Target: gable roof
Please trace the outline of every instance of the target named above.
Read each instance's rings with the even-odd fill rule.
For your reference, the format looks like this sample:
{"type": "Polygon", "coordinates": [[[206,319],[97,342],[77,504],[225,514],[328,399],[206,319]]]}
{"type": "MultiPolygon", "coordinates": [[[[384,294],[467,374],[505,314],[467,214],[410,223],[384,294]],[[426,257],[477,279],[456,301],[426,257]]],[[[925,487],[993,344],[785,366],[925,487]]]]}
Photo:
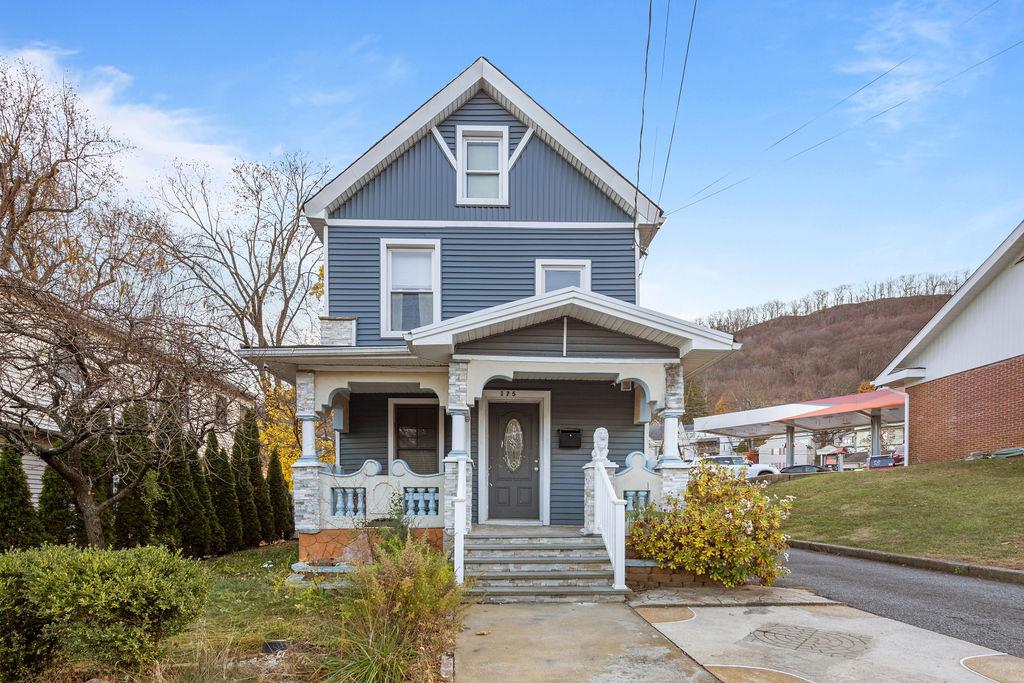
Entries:
{"type": "Polygon", "coordinates": [[[1021,252],[1024,248],[1024,220],[1009,235],[897,355],[893,360],[873,382],[878,385],[896,384],[908,379],[918,379],[921,375],[917,368],[907,364],[913,361],[912,355],[932,341],[1002,272],[1021,258],[1021,252]]]}
{"type": "Polygon", "coordinates": [[[303,210],[311,224],[318,230],[322,229],[330,212],[350,198],[392,162],[475,95],[482,90],[533,130],[533,134],[538,136],[633,218],[639,227],[641,247],[647,248],[665,218],[661,208],[485,58],[480,57],[420,107],[402,121],[306,202],[303,210]]]}
{"type": "Polygon", "coordinates": [[[673,347],[678,350],[686,374],[691,374],[715,362],[740,346],[731,335],[600,294],[571,287],[506,303],[418,328],[404,334],[407,346],[417,356],[441,362],[446,361],[454,352],[457,344],[516,330],[561,317],[570,317],[640,339],[673,347]]]}

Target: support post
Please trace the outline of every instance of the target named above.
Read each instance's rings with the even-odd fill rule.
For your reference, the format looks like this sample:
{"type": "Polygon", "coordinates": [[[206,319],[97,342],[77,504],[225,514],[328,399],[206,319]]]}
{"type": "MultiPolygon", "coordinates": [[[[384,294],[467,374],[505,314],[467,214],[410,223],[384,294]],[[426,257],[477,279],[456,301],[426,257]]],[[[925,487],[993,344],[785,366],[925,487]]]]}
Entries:
{"type": "Polygon", "coordinates": [[[905,388],[904,401],[904,418],[903,441],[903,453],[904,457],[903,466],[909,466],[910,458],[909,445],[910,447],[910,397],[909,392],[905,388]]]}
{"type": "Polygon", "coordinates": [[[870,418],[871,440],[871,455],[876,456],[881,454],[881,434],[882,418],[880,413],[878,414],[873,413],[870,418]]]}
{"type": "Polygon", "coordinates": [[[786,466],[791,468],[795,463],[795,427],[792,425],[786,425],[786,466]]]}
{"type": "Polygon", "coordinates": [[[315,412],[314,373],[310,371],[301,371],[296,373],[296,417],[301,423],[301,458],[292,464],[293,504],[295,526],[297,533],[315,533],[321,530],[321,514],[324,501],[321,490],[320,475],[324,468],[317,455],[315,430],[317,416],[315,412]]]}
{"type": "Polygon", "coordinates": [[[591,455],[591,461],[583,466],[584,476],[584,525],[580,530],[581,535],[593,535],[599,533],[596,517],[595,501],[597,493],[595,488],[598,484],[596,468],[603,467],[611,477],[618,467],[608,459],[608,443],[609,439],[607,429],[600,427],[594,433],[594,445],[591,455]]]}

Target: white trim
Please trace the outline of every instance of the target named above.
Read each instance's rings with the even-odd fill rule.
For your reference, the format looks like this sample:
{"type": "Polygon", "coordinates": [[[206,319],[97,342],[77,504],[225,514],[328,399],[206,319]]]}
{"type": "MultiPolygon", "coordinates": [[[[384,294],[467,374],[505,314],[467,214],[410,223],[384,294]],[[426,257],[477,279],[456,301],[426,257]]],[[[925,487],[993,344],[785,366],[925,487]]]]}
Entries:
{"type": "Polygon", "coordinates": [[[578,270],[580,274],[580,289],[584,291],[591,291],[591,261],[587,259],[565,259],[543,258],[535,260],[535,294],[540,295],[544,293],[544,273],[546,269],[559,270],[578,270]]]}
{"type": "Polygon", "coordinates": [[[402,121],[305,203],[304,211],[311,222],[322,222],[333,207],[342,203],[436,125],[446,118],[474,94],[482,89],[526,124],[537,129],[537,134],[571,164],[583,173],[624,210],[637,214],[637,223],[648,227],[649,243],[664,219],[663,212],[655,203],[541,106],[485,58],[481,57],[446,85],[425,103],[402,121]]]}
{"type": "Polygon", "coordinates": [[[928,343],[964,308],[999,274],[1004,266],[1009,266],[1018,256],[1018,249],[1024,242],[1024,221],[1022,221],[913,338],[878,376],[875,380],[876,385],[891,383],[890,378],[910,355],[928,343]]]}
{"type": "Polygon", "coordinates": [[[446,142],[437,127],[433,125],[431,132],[453,169],[457,169],[457,162],[446,142]]]}
{"type": "MultiPolygon", "coordinates": [[[[509,137],[508,126],[466,125],[456,125],[456,174],[456,206],[509,206],[509,162],[508,143],[509,137]],[[498,167],[496,171],[498,178],[498,198],[470,197],[466,195],[466,177],[470,172],[465,166],[467,159],[466,147],[470,142],[498,142],[498,167]]],[[[487,171],[488,176],[495,172],[487,171]]]]}
{"type": "Polygon", "coordinates": [[[433,319],[435,323],[441,320],[441,241],[437,239],[380,238],[380,338],[402,338],[407,331],[396,331],[390,329],[390,309],[389,282],[390,278],[389,253],[392,249],[419,249],[432,251],[432,281],[433,303],[433,319]]]}
{"type": "Polygon", "coordinates": [[[602,358],[586,357],[536,356],[456,354],[450,358],[454,361],[504,361],[527,362],[540,362],[558,364],[590,364],[609,363],[632,364],[650,364],[679,363],[679,358],[666,357],[662,358],[602,358]]]}
{"type": "Polygon", "coordinates": [[[443,467],[445,435],[444,423],[445,413],[437,398],[388,398],[387,439],[388,472],[391,472],[391,465],[396,458],[397,447],[394,440],[395,424],[395,405],[438,405],[438,469],[436,473],[443,473],[443,467]]]}
{"type": "MultiPolygon", "coordinates": [[[[329,242],[328,231],[324,229],[323,234],[322,255],[321,266],[323,270],[323,282],[324,286],[323,291],[322,315],[330,318],[329,281],[329,242]]],[[[357,337],[353,336],[353,344],[357,337]]]]}
{"type": "Polygon", "coordinates": [[[567,357],[567,325],[568,317],[563,317],[563,328],[562,351],[562,357],[567,357]]]}
{"type": "Polygon", "coordinates": [[[488,510],[489,502],[488,437],[489,403],[539,403],[540,422],[538,431],[540,466],[540,521],[528,520],[493,520],[500,523],[521,524],[528,523],[546,525],[550,525],[551,461],[551,402],[550,391],[508,389],[504,390],[484,390],[483,395],[479,400],[477,412],[478,454],[478,524],[489,523],[488,510]]]}
{"type": "Polygon", "coordinates": [[[374,227],[411,228],[470,228],[505,229],[509,228],[536,229],[612,229],[635,228],[631,222],[563,222],[541,221],[483,221],[461,220],[392,220],[370,219],[326,219],[325,224],[330,227],[374,227]]]}
{"type": "Polygon", "coordinates": [[[521,139],[515,150],[510,157],[508,164],[509,172],[514,167],[527,143],[532,139],[534,131],[533,127],[529,128],[521,139]]]}

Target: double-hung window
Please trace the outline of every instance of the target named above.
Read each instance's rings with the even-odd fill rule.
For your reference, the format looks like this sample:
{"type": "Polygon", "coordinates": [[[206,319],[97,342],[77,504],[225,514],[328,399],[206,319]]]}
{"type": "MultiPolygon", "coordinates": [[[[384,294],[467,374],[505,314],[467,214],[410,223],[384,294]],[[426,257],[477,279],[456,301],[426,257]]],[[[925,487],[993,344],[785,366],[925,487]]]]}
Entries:
{"type": "Polygon", "coordinates": [[[457,203],[463,205],[504,206],[508,204],[508,128],[504,126],[457,126],[457,203]]]}
{"type": "Polygon", "coordinates": [[[590,261],[581,259],[541,259],[536,261],[535,284],[537,294],[543,294],[572,286],[586,291],[590,290],[590,261]]]}
{"type": "Polygon", "coordinates": [[[441,300],[440,281],[440,240],[386,240],[381,240],[381,337],[400,337],[403,332],[439,321],[441,300]]]}

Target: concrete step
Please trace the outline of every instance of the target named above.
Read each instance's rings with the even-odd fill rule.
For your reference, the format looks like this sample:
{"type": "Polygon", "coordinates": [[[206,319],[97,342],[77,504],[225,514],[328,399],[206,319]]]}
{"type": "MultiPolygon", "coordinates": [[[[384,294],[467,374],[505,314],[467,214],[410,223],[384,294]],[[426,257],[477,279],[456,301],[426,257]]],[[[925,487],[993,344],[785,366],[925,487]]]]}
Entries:
{"type": "MultiPolygon", "coordinates": [[[[510,576],[503,576],[499,573],[490,573],[484,576],[493,578],[484,578],[480,576],[471,577],[474,582],[474,586],[491,589],[517,586],[522,587],[569,586],[608,587],[611,583],[611,578],[603,573],[599,576],[593,577],[581,576],[575,572],[563,572],[560,576],[549,578],[538,578],[534,577],[514,578],[510,576]]],[[[534,572],[524,572],[529,574],[534,572]]]]}
{"type": "Polygon", "coordinates": [[[563,558],[570,559],[585,559],[595,557],[608,558],[607,552],[602,548],[554,549],[535,546],[520,548],[480,549],[465,549],[466,558],[487,558],[495,560],[506,560],[511,561],[523,557],[563,558]]]}
{"type": "Polygon", "coordinates": [[[509,551],[513,550],[520,551],[525,549],[564,550],[595,549],[604,551],[605,547],[601,539],[582,538],[578,539],[502,539],[499,543],[491,539],[481,540],[468,538],[464,546],[466,550],[496,550],[509,551]]]}
{"type": "Polygon", "coordinates": [[[595,555],[591,557],[539,556],[527,556],[500,558],[488,557],[466,557],[465,562],[467,574],[545,570],[555,572],[561,572],[587,570],[611,570],[611,564],[607,555],[599,556],[595,555]]]}
{"type": "Polygon", "coordinates": [[[527,586],[483,587],[475,586],[468,591],[469,596],[481,602],[496,603],[521,602],[622,602],[631,591],[621,590],[606,586],[527,586]]]}
{"type": "Polygon", "coordinates": [[[465,539],[467,544],[495,544],[516,545],[520,544],[531,545],[545,545],[549,544],[556,545],[569,544],[586,546],[604,542],[600,537],[575,535],[567,536],[558,536],[522,535],[518,536],[502,535],[488,535],[466,534],[465,539]]]}

